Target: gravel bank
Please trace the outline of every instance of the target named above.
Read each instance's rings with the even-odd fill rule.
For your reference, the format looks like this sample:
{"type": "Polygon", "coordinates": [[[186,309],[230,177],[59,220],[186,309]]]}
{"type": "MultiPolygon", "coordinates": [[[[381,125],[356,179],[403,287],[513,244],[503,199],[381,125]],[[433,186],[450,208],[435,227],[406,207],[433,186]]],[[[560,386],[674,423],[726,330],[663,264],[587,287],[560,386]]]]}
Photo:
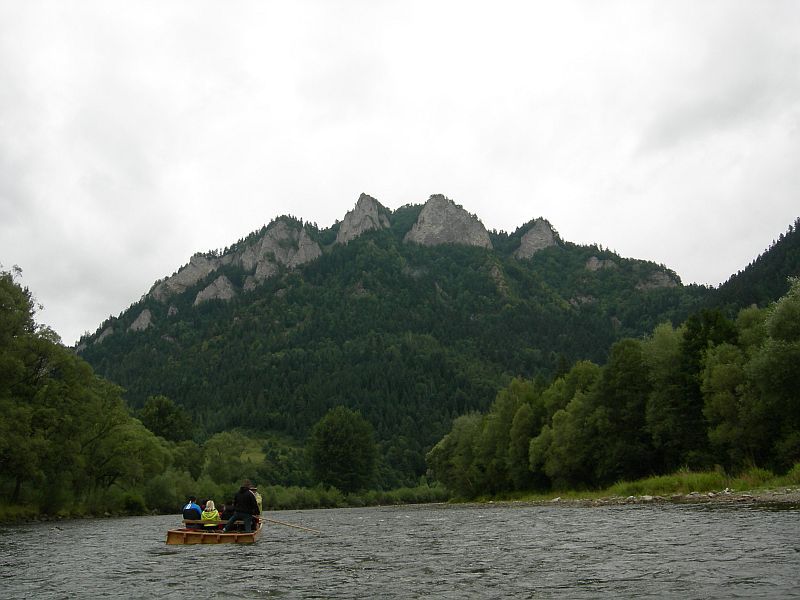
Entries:
{"type": "Polygon", "coordinates": [[[666,496],[654,496],[648,495],[623,497],[619,496],[606,497],[595,499],[567,499],[558,497],[545,501],[532,502],[538,505],[599,506],[630,504],[669,503],[702,504],[772,505],[782,508],[795,508],[800,509],[800,488],[780,488],[769,490],[741,491],[727,489],[714,492],[692,492],[688,494],[674,494],[666,496]]]}

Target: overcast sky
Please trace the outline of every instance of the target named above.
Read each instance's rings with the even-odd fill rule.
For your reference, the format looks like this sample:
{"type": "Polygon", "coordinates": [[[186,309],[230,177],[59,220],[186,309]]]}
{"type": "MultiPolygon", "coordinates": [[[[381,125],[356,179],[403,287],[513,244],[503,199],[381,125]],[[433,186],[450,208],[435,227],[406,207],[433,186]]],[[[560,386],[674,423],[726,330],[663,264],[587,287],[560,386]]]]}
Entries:
{"type": "Polygon", "coordinates": [[[487,228],[510,231],[536,217],[545,216],[568,242],[602,244],[625,256],[663,262],[687,283],[719,284],[763,252],[800,214],[800,1],[483,1],[177,1],[0,1],[0,264],[23,268],[22,280],[44,306],[37,319],[53,327],[67,345],[139,299],[157,279],[174,273],[193,253],[227,246],[283,213],[328,227],[344,216],[364,191],[392,209],[442,193],[479,216],[487,228]]]}

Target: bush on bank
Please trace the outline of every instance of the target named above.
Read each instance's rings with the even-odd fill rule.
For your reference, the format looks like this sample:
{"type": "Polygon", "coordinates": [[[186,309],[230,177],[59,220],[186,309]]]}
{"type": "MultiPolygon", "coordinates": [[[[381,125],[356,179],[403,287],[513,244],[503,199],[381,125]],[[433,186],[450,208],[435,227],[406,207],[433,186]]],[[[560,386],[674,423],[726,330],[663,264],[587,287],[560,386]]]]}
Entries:
{"type": "Polygon", "coordinates": [[[274,486],[270,486],[262,490],[264,510],[276,510],[353,507],[444,502],[450,500],[450,493],[440,484],[429,485],[424,484],[413,488],[405,487],[387,491],[370,490],[358,493],[344,494],[336,488],[327,488],[319,486],[313,488],[274,486]]]}
{"type": "Polygon", "coordinates": [[[800,484],[800,463],[798,463],[784,476],[777,476],[769,470],[753,467],[746,469],[735,475],[728,475],[721,469],[698,472],[682,469],[675,473],[668,475],[652,477],[629,482],[622,481],[603,491],[602,495],[613,496],[666,496],[676,494],[688,494],[692,492],[709,492],[725,490],[748,491],[800,484]]]}

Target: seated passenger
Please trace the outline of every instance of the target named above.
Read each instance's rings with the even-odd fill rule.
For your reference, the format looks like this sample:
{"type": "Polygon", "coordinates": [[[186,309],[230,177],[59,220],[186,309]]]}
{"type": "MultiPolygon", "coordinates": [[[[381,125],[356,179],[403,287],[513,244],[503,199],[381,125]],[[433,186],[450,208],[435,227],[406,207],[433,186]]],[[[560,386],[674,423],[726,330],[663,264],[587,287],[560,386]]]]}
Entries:
{"type": "Polygon", "coordinates": [[[223,505],[221,514],[219,519],[226,521],[234,514],[234,504],[232,499],[229,502],[223,505]]]}
{"type": "Polygon", "coordinates": [[[219,513],[215,506],[214,500],[208,500],[202,513],[201,518],[204,521],[212,521],[208,523],[203,523],[203,526],[206,531],[215,530],[219,528],[217,521],[219,520],[219,513]]]}
{"type": "MultiPolygon", "coordinates": [[[[196,502],[196,497],[192,496],[189,496],[187,504],[183,508],[182,512],[184,520],[200,520],[202,512],[199,505],[196,502]]],[[[185,528],[194,529],[201,528],[203,525],[191,523],[187,523],[185,528]]]]}

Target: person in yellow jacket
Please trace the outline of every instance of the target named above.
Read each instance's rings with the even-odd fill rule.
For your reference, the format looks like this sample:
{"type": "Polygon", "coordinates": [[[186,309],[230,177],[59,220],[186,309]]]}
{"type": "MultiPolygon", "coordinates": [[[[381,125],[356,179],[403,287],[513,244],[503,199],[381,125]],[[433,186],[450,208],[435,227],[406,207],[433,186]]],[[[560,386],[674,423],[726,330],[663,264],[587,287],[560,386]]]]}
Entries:
{"type": "Polygon", "coordinates": [[[206,529],[215,529],[218,527],[219,513],[215,506],[214,500],[208,500],[201,515],[201,521],[211,521],[208,523],[203,523],[203,527],[206,529]]]}

